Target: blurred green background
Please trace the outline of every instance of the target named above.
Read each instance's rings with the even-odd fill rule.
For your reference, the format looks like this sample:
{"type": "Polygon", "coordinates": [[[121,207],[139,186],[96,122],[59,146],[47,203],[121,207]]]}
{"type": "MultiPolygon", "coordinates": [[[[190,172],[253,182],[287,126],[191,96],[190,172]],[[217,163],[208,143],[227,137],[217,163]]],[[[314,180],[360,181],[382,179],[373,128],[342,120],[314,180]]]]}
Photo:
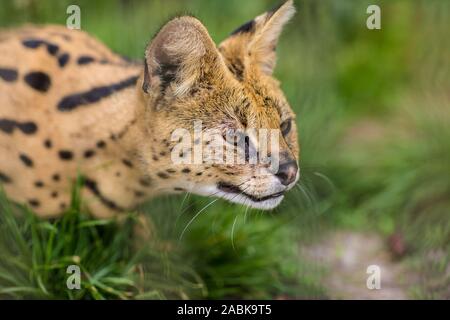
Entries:
{"type": "MultiPolygon", "coordinates": [[[[107,221],[92,220],[79,213],[76,197],[67,217],[59,220],[42,222],[27,214],[18,219],[12,212],[18,209],[3,199],[0,206],[5,213],[1,219],[0,296],[19,298],[280,298],[365,298],[365,267],[381,259],[387,275],[395,268],[393,281],[402,294],[384,297],[404,298],[450,299],[450,42],[448,37],[449,1],[295,0],[298,12],[283,34],[278,48],[278,63],[275,75],[281,82],[286,95],[297,115],[301,149],[301,181],[280,207],[270,213],[251,210],[219,201],[192,196],[166,197],[154,200],[139,209],[151,215],[156,232],[154,237],[144,250],[133,250],[129,243],[130,231],[107,221]],[[65,267],[71,260],[80,265],[84,273],[83,290],[74,293],[65,288],[65,267]],[[371,3],[381,6],[381,30],[368,30],[366,9],[371,3]],[[348,278],[357,259],[363,276],[358,281],[348,278]],[[379,245],[376,255],[371,255],[368,248],[374,237],[379,245]],[[363,247],[352,252],[355,242],[363,247]],[[347,266],[346,253],[353,257],[347,266]],[[180,235],[187,225],[186,232],[180,241],[180,235]],[[200,212],[199,216],[189,224],[191,218],[200,212]],[[355,294],[351,286],[360,286],[355,294]]],[[[204,24],[217,44],[238,26],[276,5],[273,1],[208,0],[168,1],[140,0],[105,1],[1,0],[0,27],[7,28],[29,23],[65,23],[68,4],[78,4],[81,9],[81,27],[121,54],[141,60],[147,42],[168,18],[181,13],[195,14],[204,24]]]]}

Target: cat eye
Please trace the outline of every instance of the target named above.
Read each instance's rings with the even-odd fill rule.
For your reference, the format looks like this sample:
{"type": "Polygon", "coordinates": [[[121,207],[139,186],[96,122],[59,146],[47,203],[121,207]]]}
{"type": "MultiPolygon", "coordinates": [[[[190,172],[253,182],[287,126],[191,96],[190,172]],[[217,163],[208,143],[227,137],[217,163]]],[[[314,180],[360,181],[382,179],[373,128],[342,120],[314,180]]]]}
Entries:
{"type": "Polygon", "coordinates": [[[230,129],[226,132],[228,133],[222,135],[222,137],[225,141],[226,142],[236,147],[239,145],[244,145],[247,147],[249,143],[248,136],[244,133],[230,129]]]}
{"type": "Polygon", "coordinates": [[[249,136],[245,133],[243,132],[231,130],[227,131],[228,134],[223,134],[222,136],[225,142],[235,147],[238,147],[243,148],[244,152],[245,160],[247,163],[249,160],[250,154],[255,152],[255,149],[251,143],[249,136]]]}
{"type": "Polygon", "coordinates": [[[292,123],[291,119],[286,119],[288,120],[283,121],[280,126],[280,130],[281,130],[283,136],[285,136],[291,131],[292,123]]]}

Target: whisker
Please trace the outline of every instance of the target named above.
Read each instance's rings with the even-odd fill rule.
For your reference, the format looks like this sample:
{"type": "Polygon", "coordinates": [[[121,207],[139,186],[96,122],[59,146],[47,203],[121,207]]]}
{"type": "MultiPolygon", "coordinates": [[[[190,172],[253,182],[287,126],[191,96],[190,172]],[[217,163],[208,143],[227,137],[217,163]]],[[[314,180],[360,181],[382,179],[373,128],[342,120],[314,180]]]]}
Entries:
{"type": "MultiPolygon", "coordinates": [[[[236,216],[233,223],[231,233],[231,240],[232,246],[234,251],[236,251],[236,249],[234,243],[234,233],[235,227],[237,220],[238,216],[236,214],[236,216]]],[[[249,187],[243,189],[240,193],[235,195],[232,199],[232,200],[243,193],[251,186],[247,186],[249,187]]],[[[245,201],[248,199],[244,199],[244,203],[245,205],[245,201]]]]}
{"type": "MultiPolygon", "coordinates": [[[[220,199],[221,198],[217,198],[213,200],[205,206],[198,212],[197,212],[194,216],[186,225],[181,234],[179,238],[179,241],[181,241],[185,233],[189,227],[198,216],[205,210],[214,203],[220,199]]],[[[246,191],[250,186],[247,187],[240,191],[242,192],[237,194],[233,197],[230,199],[232,200],[246,191]]],[[[219,190],[207,196],[209,197],[213,196],[219,192],[221,191],[219,190]]],[[[247,182],[246,180],[238,185],[238,187],[242,186],[243,184],[247,182]]],[[[177,220],[183,213],[183,212],[178,216],[177,220]]]]}
{"type": "Polygon", "coordinates": [[[236,216],[233,223],[231,231],[231,241],[233,250],[236,251],[235,245],[234,242],[234,233],[235,227],[237,220],[238,216],[236,216]]]}
{"type": "Polygon", "coordinates": [[[180,206],[179,210],[181,210],[186,200],[190,197],[191,193],[190,192],[186,192],[186,193],[180,206]]]}
{"type": "Polygon", "coordinates": [[[306,199],[308,204],[308,206],[312,207],[312,201],[309,194],[306,192],[303,186],[304,185],[298,184],[297,187],[302,193],[306,199]]]}
{"type": "Polygon", "coordinates": [[[181,241],[185,233],[194,220],[206,209],[211,205],[220,199],[218,198],[215,199],[209,203],[198,212],[194,215],[194,216],[187,224],[183,230],[179,238],[179,241],[181,241]]]}
{"type": "MultiPolygon", "coordinates": [[[[244,215],[244,225],[246,222],[247,218],[247,214],[249,210],[250,206],[248,205],[247,204],[246,209],[244,215]]],[[[247,200],[248,199],[244,200],[247,201],[247,200]]]]}
{"type": "MultiPolygon", "coordinates": [[[[247,188],[246,188],[239,193],[235,195],[235,196],[230,199],[231,200],[232,200],[243,193],[245,190],[249,188],[248,186],[247,188]]],[[[215,224],[216,220],[217,219],[214,219],[213,224],[215,224]]],[[[239,184],[241,185],[244,183],[239,184]]]]}
{"type": "Polygon", "coordinates": [[[187,209],[193,205],[193,203],[186,208],[184,210],[183,208],[185,201],[190,197],[191,193],[189,192],[187,192],[183,199],[183,200],[178,210],[180,212],[177,216],[176,220],[175,221],[175,227],[176,227],[180,218],[184,212],[186,212],[187,209]]]}
{"type": "Polygon", "coordinates": [[[326,182],[328,183],[330,187],[334,190],[336,190],[336,186],[331,179],[326,176],[326,175],[316,171],[317,172],[313,172],[314,175],[319,177],[320,178],[321,178],[326,182]]]}

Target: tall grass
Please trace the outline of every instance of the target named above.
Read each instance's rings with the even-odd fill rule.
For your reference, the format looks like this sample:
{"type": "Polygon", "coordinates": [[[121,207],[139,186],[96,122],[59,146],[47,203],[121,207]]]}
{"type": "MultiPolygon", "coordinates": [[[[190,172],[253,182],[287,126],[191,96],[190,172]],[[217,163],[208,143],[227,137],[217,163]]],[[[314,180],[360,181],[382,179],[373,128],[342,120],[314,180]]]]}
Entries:
{"type": "Polygon", "coordinates": [[[79,193],[81,181],[74,188],[71,205],[62,218],[49,221],[39,220],[29,209],[12,204],[0,193],[0,249],[1,253],[0,266],[0,297],[12,298],[67,299],[109,299],[154,298],[185,298],[193,296],[201,297],[203,284],[194,271],[187,265],[181,263],[182,256],[161,246],[157,238],[145,245],[141,245],[139,250],[134,249],[133,227],[138,223],[131,214],[120,226],[117,221],[92,219],[81,209],[79,193]],[[81,287],[78,291],[69,289],[67,284],[70,274],[67,270],[70,265],[78,266],[81,270],[81,287]]]}
{"type": "MultiPolygon", "coordinates": [[[[78,191],[82,184],[74,188],[72,204],[63,217],[49,221],[41,221],[27,208],[11,204],[0,192],[0,249],[2,254],[0,261],[0,298],[93,299],[240,298],[272,298],[286,295],[292,297],[318,297],[324,295],[323,289],[311,282],[308,274],[297,262],[296,246],[292,237],[280,221],[276,222],[269,218],[242,211],[233,219],[235,212],[230,206],[229,212],[206,216],[195,225],[181,244],[179,237],[181,229],[172,228],[171,232],[164,234],[164,227],[159,227],[160,221],[152,221],[154,231],[147,240],[134,235],[139,222],[135,215],[130,214],[124,222],[94,219],[81,209],[78,191]],[[72,265],[79,266],[82,274],[80,290],[71,290],[66,286],[70,275],[66,269],[72,265]]],[[[180,226],[185,226],[187,222],[180,218],[180,226]]]]}

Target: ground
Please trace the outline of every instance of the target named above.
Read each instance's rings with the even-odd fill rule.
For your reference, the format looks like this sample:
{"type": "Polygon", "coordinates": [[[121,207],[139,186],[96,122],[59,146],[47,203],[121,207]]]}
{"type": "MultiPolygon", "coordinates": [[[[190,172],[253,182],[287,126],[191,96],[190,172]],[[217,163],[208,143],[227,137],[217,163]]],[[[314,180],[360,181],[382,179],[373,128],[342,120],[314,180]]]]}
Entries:
{"type": "Polygon", "coordinates": [[[327,288],[330,299],[407,299],[409,286],[410,281],[405,281],[411,278],[411,273],[401,261],[395,260],[392,256],[384,238],[377,234],[373,233],[372,234],[348,231],[339,231],[330,234],[317,244],[301,249],[307,257],[319,264],[318,267],[325,267],[327,270],[326,275],[323,280],[323,285],[327,288]],[[366,286],[366,280],[369,275],[366,272],[368,265],[378,265],[381,269],[381,290],[369,290],[366,286]]]}

